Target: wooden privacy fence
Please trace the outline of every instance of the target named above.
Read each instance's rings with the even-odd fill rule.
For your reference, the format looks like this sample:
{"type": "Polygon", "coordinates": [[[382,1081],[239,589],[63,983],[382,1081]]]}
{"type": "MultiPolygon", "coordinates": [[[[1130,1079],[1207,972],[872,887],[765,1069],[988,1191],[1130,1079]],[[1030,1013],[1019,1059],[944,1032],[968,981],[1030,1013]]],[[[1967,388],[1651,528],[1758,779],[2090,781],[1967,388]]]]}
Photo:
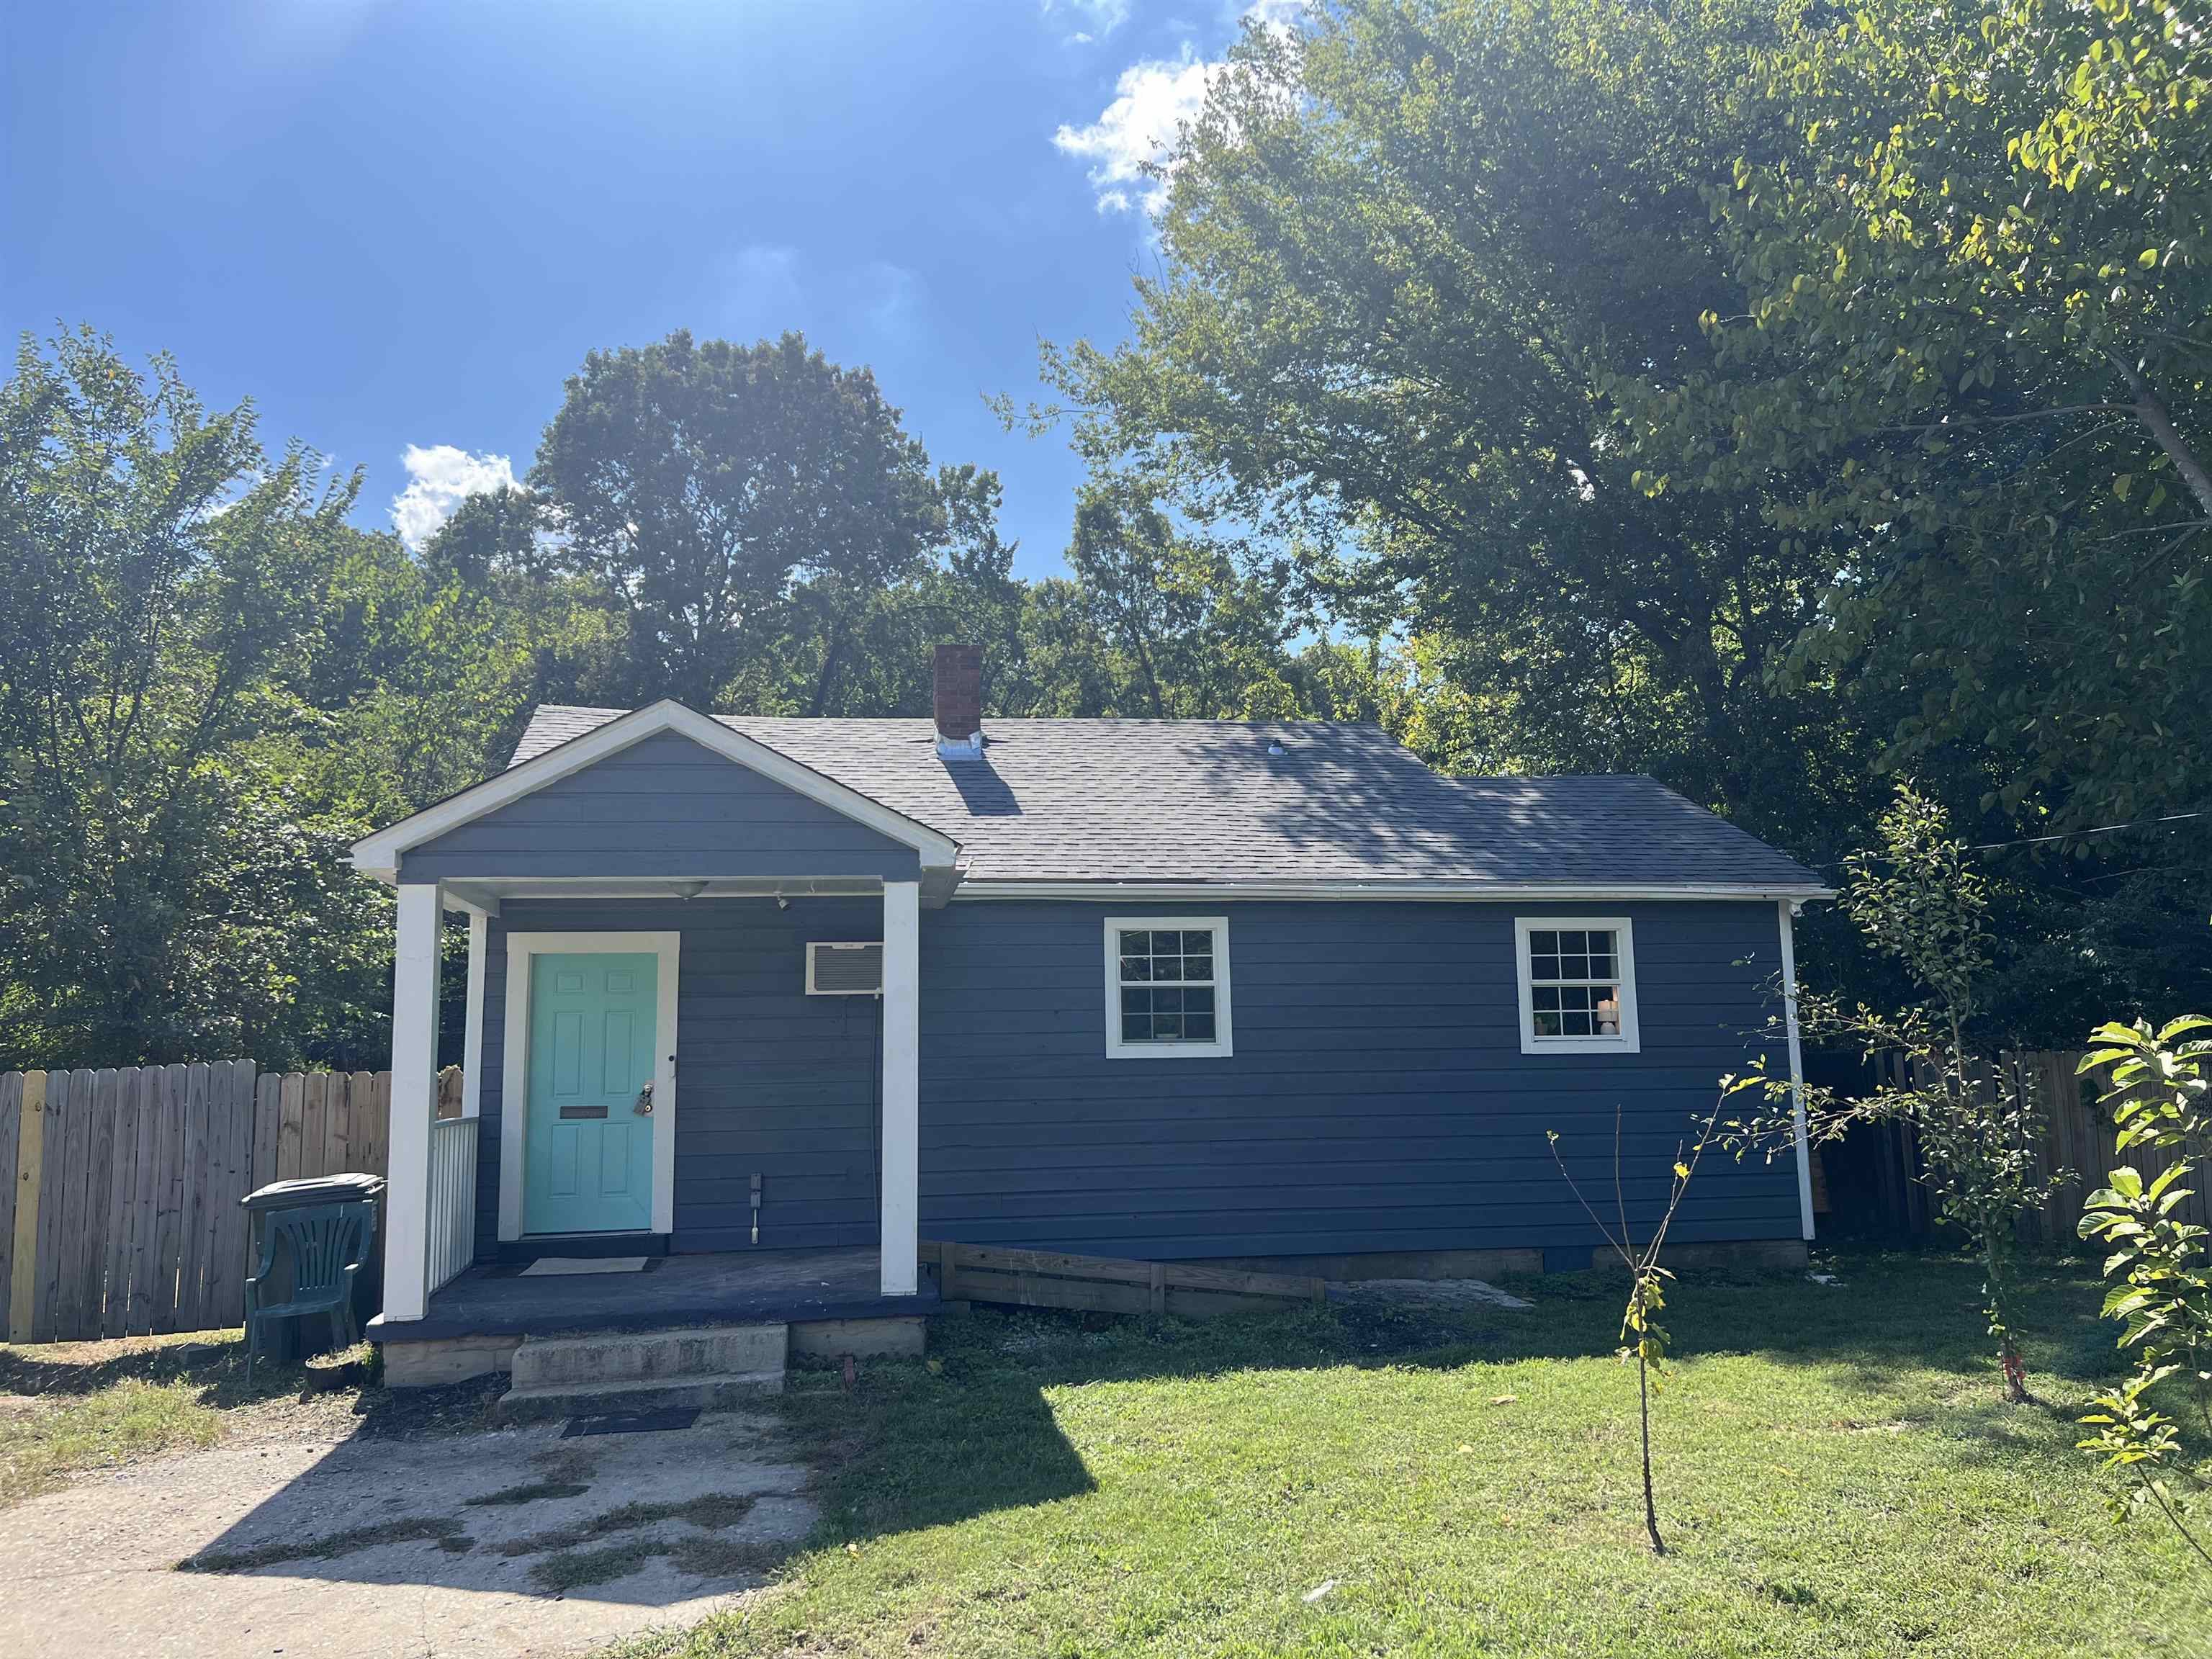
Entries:
{"type": "MultiPolygon", "coordinates": [[[[14,1176],[0,1195],[0,1327],[12,1342],[65,1340],[228,1328],[242,1320],[247,1228],[240,1200],[269,1182],[355,1171],[386,1174],[390,1073],[263,1073],[252,1060],[125,1068],[0,1073],[0,1170],[14,1176]]],[[[439,1116],[460,1115],[460,1073],[451,1067],[440,1079],[439,1116]]]]}
{"type": "MultiPolygon", "coordinates": [[[[2166,1152],[2137,1146],[2123,1156],[2115,1150],[2116,1127],[2099,1077],[2076,1075],[2081,1051],[2036,1051],[2005,1054],[1997,1063],[2018,1072],[2044,1102],[2045,1129],[2038,1166],[2044,1176],[2069,1170],[2075,1177],[2055,1188],[2039,1211],[2023,1218],[2022,1236],[2027,1242],[2066,1245],[2077,1243],[2079,1222],[2087,1197],[2106,1183],[2108,1171],[2125,1163],[2151,1178],[2173,1161],[2166,1152]]],[[[1823,1149],[1831,1214],[1842,1231],[1875,1231],[1921,1237],[1932,1233],[1937,1225],[1932,1194],[1922,1178],[1927,1167],[1912,1130],[1890,1123],[1855,1130],[1841,1147],[1823,1149]]],[[[2196,1190],[2175,1211],[2178,1218],[2212,1227],[2212,1178],[2201,1177],[2186,1184],[2196,1190]]],[[[1889,1054],[1863,1069],[1863,1088],[1878,1078],[1903,1081],[1903,1057],[1889,1054]]],[[[1850,1090],[1850,1085],[1832,1076],[1826,1079],[1850,1090]]]]}

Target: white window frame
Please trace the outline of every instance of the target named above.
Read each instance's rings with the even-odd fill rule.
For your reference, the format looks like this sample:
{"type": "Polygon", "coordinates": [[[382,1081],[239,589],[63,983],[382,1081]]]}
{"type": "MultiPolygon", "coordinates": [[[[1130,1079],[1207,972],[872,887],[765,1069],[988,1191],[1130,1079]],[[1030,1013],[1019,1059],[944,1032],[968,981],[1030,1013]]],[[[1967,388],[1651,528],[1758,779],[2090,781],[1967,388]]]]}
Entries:
{"type": "Polygon", "coordinates": [[[1640,1053],[1632,921],[1623,916],[1534,915],[1515,917],[1514,943],[1522,1053],[1525,1054],[1640,1053]],[[1533,931],[1571,931],[1609,930],[1614,933],[1619,960],[1619,1034],[1614,1036],[1539,1036],[1535,1032],[1530,941],[1533,931]]]}
{"type": "Polygon", "coordinates": [[[1229,928],[1226,916],[1145,915],[1106,917],[1103,927],[1106,1055],[1116,1059],[1226,1058],[1233,1055],[1229,928]],[[1122,930],[1161,931],[1210,931],[1213,946],[1216,1037],[1211,1041],[1124,1042],[1121,1036],[1119,933],[1122,930]]]}

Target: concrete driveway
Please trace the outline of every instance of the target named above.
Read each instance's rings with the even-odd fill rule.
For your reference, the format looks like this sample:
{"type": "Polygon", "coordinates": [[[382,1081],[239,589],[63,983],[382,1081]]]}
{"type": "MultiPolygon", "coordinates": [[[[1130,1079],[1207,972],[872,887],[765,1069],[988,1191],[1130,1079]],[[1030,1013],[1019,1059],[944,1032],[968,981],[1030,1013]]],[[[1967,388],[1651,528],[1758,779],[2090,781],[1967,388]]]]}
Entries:
{"type": "Polygon", "coordinates": [[[808,1531],[815,1513],[801,1490],[807,1474],[777,1440],[770,1419],[739,1411],[709,1414],[689,1430],[562,1438],[561,1422],[415,1441],[366,1438],[316,1444],[234,1444],[96,1475],[0,1513],[0,1654],[174,1656],[198,1659],[279,1654],[329,1658],[568,1655],[659,1626],[690,1624],[753,1584],[808,1531]]]}

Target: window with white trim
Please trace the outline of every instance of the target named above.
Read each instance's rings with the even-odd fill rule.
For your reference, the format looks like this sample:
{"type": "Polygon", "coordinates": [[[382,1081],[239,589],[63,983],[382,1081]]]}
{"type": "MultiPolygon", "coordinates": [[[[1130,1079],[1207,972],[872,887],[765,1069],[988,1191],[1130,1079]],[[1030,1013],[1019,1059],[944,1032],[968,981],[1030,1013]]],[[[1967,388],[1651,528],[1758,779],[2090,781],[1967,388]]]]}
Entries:
{"type": "Polygon", "coordinates": [[[1123,1058],[1226,1056],[1231,1054],[1228,927],[1223,917],[1140,916],[1106,918],[1104,927],[1107,1055],[1123,1058]]]}
{"type": "Polygon", "coordinates": [[[1545,916],[1515,919],[1522,1053],[1638,1052],[1632,922],[1626,917],[1545,916]]]}

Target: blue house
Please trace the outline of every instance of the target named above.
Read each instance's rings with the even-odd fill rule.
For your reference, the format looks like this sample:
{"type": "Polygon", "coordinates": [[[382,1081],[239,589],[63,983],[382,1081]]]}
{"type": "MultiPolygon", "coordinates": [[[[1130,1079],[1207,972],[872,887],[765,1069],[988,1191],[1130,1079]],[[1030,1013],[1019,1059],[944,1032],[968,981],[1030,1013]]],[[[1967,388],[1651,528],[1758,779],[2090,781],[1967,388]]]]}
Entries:
{"type": "MultiPolygon", "coordinates": [[[[1811,871],[1642,776],[1445,778],[1373,726],[1329,723],[982,719],[975,649],[939,648],[934,720],[713,717],[669,702],[635,710],[541,707],[505,772],[361,842],[355,862],[398,888],[398,939],[385,1308],[375,1333],[389,1345],[513,1340],[565,1263],[664,1255],[703,1264],[625,1281],[636,1322],[805,1304],[820,1319],[893,1317],[929,1304],[920,1240],[1372,1277],[1588,1265],[1599,1237],[1552,1165],[1548,1130],[1608,1195],[1617,1112],[1632,1202],[1663,1194],[1672,1152],[1727,1073],[1763,1054],[1777,1075],[1798,1073],[1794,1028],[1777,1037],[1778,988],[1793,985],[1792,913],[1829,891],[1811,871]],[[441,919],[469,917],[465,1115],[434,1119],[441,919]]],[[[1803,1147],[1795,1160],[1708,1163],[1674,1227],[1678,1240],[1802,1249],[1813,1218],[1803,1147]]]]}

